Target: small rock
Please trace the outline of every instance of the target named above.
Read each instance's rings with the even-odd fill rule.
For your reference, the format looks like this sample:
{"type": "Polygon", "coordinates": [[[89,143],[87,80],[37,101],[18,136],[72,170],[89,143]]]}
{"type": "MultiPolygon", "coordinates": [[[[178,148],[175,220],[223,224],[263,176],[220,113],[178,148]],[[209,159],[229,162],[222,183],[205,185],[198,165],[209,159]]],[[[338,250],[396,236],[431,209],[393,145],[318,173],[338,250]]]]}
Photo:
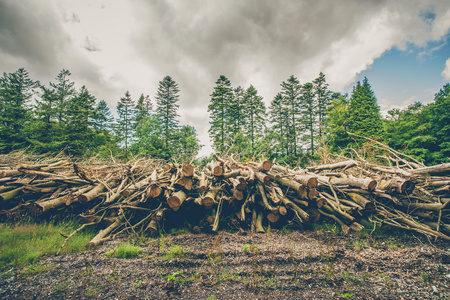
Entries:
{"type": "Polygon", "coordinates": [[[439,292],[437,288],[435,288],[437,287],[433,285],[432,288],[434,294],[438,294],[439,292]]]}

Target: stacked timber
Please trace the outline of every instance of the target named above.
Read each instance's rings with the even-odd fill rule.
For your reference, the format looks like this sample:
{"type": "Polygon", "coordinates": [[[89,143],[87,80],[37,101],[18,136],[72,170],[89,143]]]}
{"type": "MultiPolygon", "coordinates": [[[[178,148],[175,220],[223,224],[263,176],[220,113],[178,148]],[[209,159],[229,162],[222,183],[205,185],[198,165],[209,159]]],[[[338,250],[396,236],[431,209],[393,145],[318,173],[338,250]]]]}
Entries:
{"type": "Polygon", "coordinates": [[[450,226],[450,209],[446,208],[450,199],[450,163],[427,167],[419,162],[398,157],[388,157],[389,164],[382,166],[362,160],[342,160],[308,167],[304,169],[284,167],[267,160],[244,162],[237,161],[232,157],[217,157],[201,169],[189,164],[166,163],[149,159],[138,159],[127,163],[90,161],[77,163],[68,158],[49,159],[36,162],[22,162],[15,165],[0,163],[0,208],[3,218],[19,218],[31,215],[43,217],[77,214],[84,223],[83,227],[94,225],[101,230],[87,246],[93,248],[121,233],[140,233],[157,234],[168,225],[188,227],[194,232],[215,232],[224,227],[233,228],[240,232],[266,232],[268,227],[274,228],[288,224],[307,225],[324,218],[335,221],[345,233],[364,229],[363,224],[370,222],[376,226],[384,225],[415,231],[427,235],[449,240],[450,226]]]}

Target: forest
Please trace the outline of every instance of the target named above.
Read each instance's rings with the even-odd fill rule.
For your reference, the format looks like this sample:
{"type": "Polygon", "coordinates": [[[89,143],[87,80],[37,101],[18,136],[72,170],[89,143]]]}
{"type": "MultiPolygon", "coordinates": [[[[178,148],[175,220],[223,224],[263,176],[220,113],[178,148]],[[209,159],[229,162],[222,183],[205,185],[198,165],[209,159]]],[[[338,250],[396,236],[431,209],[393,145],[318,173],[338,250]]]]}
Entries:
{"type": "MultiPolygon", "coordinates": [[[[233,87],[231,81],[222,74],[211,88],[208,110],[210,121],[209,133],[214,150],[218,153],[239,154],[241,158],[261,157],[285,164],[304,164],[309,160],[318,158],[318,151],[337,153],[360,147],[367,141],[364,137],[383,143],[429,165],[448,162],[450,154],[450,84],[445,84],[436,94],[433,102],[426,104],[416,102],[405,108],[391,110],[383,118],[374,92],[367,78],[354,86],[351,95],[334,92],[329,89],[325,76],[322,72],[316,79],[302,84],[294,74],[280,84],[280,90],[271,101],[268,109],[254,85],[233,87]]],[[[180,124],[178,112],[181,92],[176,82],[169,76],[165,76],[159,83],[157,91],[153,98],[142,93],[136,100],[127,90],[118,100],[116,108],[118,118],[114,118],[110,108],[105,100],[99,100],[84,86],[77,90],[68,70],[63,69],[47,86],[31,78],[25,69],[21,68],[12,73],[4,73],[0,80],[0,153],[5,154],[15,150],[24,149],[33,153],[49,153],[63,151],[70,155],[88,157],[96,155],[103,157],[115,156],[126,160],[135,155],[142,155],[158,159],[173,159],[180,162],[191,161],[196,157],[201,147],[195,127],[180,124]]]]}

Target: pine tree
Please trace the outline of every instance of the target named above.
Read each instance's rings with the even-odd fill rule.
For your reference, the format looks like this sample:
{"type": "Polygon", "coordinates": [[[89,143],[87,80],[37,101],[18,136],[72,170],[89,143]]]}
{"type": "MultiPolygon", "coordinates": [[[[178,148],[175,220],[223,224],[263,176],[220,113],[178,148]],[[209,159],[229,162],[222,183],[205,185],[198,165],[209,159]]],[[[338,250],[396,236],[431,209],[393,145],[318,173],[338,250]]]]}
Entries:
{"type": "Polygon", "coordinates": [[[325,120],[327,116],[327,109],[331,102],[331,91],[328,90],[328,85],[326,82],[325,74],[320,71],[319,77],[313,81],[314,87],[314,92],[316,100],[317,106],[317,114],[318,120],[319,136],[322,136],[322,130],[325,123],[325,120]]]}
{"type": "Polygon", "coordinates": [[[96,100],[94,96],[93,97],[84,85],[76,96],[71,98],[66,104],[66,119],[67,125],[65,129],[65,141],[67,146],[69,146],[69,151],[76,155],[80,155],[84,153],[88,150],[92,150],[92,141],[94,136],[93,125],[93,119],[95,111],[95,104],[96,100]]]}
{"type": "Polygon", "coordinates": [[[233,90],[233,96],[228,100],[230,100],[226,110],[226,115],[225,120],[227,120],[226,126],[233,141],[235,137],[243,128],[243,110],[245,105],[244,98],[246,93],[245,89],[240,86],[233,90]]]}
{"type": "Polygon", "coordinates": [[[117,105],[117,111],[119,118],[117,122],[116,128],[119,139],[124,144],[125,148],[125,157],[128,158],[128,148],[131,143],[133,135],[133,126],[135,118],[135,104],[131,97],[130,93],[127,91],[124,97],[122,97],[117,105]]]}
{"type": "MultiPolygon", "coordinates": [[[[362,84],[358,81],[350,99],[349,114],[349,132],[359,135],[371,138],[379,138],[383,136],[383,128],[379,106],[367,78],[364,79],[362,84]]],[[[364,141],[362,140],[356,139],[359,141],[364,141]]]]}
{"type": "Polygon", "coordinates": [[[150,116],[153,109],[153,107],[149,96],[148,95],[144,97],[144,96],[142,93],[138,100],[135,108],[136,110],[136,126],[142,120],[150,116]]]}
{"type": "Polygon", "coordinates": [[[298,122],[301,111],[300,104],[301,90],[301,86],[299,80],[295,76],[291,75],[286,82],[282,82],[281,87],[282,87],[283,105],[284,107],[288,108],[289,123],[288,124],[288,131],[286,132],[287,146],[287,153],[297,155],[298,149],[299,122],[298,122]]]}
{"type": "Polygon", "coordinates": [[[421,102],[417,102],[410,105],[403,110],[395,109],[388,111],[387,119],[384,120],[384,126],[386,134],[386,143],[392,148],[412,156],[419,160],[427,163],[434,162],[433,153],[439,152],[440,149],[437,148],[437,138],[433,135],[432,130],[433,126],[431,113],[421,102]]]}
{"type": "Polygon", "coordinates": [[[25,69],[21,68],[13,73],[4,73],[0,80],[0,153],[7,153],[15,149],[19,149],[24,147],[28,144],[27,139],[27,135],[24,131],[26,125],[30,120],[30,115],[31,111],[27,105],[34,94],[34,90],[38,87],[39,82],[31,80],[28,73],[25,69]]]}
{"type": "Polygon", "coordinates": [[[63,134],[61,126],[57,122],[57,111],[58,100],[54,89],[41,86],[41,100],[36,100],[36,105],[34,113],[35,118],[29,131],[30,141],[36,151],[43,152],[56,151],[62,149],[64,144],[62,136],[63,134]]]}
{"type": "Polygon", "coordinates": [[[233,96],[233,91],[230,80],[223,75],[220,75],[219,79],[216,81],[216,85],[212,94],[208,110],[210,114],[211,124],[209,131],[208,131],[213,141],[214,148],[219,152],[226,150],[229,145],[226,141],[229,141],[229,109],[233,96]]]}
{"type": "Polygon", "coordinates": [[[332,151],[338,151],[344,148],[349,144],[351,140],[347,133],[349,125],[349,111],[350,101],[347,94],[344,95],[340,93],[334,93],[331,98],[332,100],[328,108],[327,113],[328,117],[325,121],[325,125],[326,131],[327,136],[326,141],[332,151]]]}
{"type": "Polygon", "coordinates": [[[169,76],[165,76],[163,80],[159,82],[157,93],[155,97],[157,105],[156,109],[156,113],[158,117],[162,120],[164,129],[163,133],[163,137],[165,148],[170,151],[174,147],[170,143],[175,131],[178,127],[178,122],[176,118],[179,117],[177,111],[179,107],[178,101],[179,101],[179,91],[178,84],[169,76]]]}
{"type": "Polygon", "coordinates": [[[201,147],[198,138],[197,133],[194,127],[187,125],[183,125],[178,132],[179,139],[178,137],[179,150],[178,154],[180,161],[188,162],[195,158],[199,151],[201,147]]]}
{"type": "Polygon", "coordinates": [[[99,101],[94,111],[93,120],[93,126],[94,128],[97,132],[108,131],[110,130],[112,125],[114,121],[114,118],[105,100],[100,100],[102,101],[99,101]]]}
{"type": "Polygon", "coordinates": [[[312,83],[307,82],[303,85],[302,89],[301,104],[300,103],[302,116],[301,115],[302,124],[305,130],[309,134],[304,134],[304,139],[309,141],[309,150],[310,154],[314,154],[314,134],[316,130],[316,102],[314,98],[313,87],[312,83]]]}
{"type": "Polygon", "coordinates": [[[432,154],[436,162],[448,162],[450,159],[450,84],[446,83],[435,96],[434,103],[431,103],[429,108],[431,112],[432,119],[431,120],[432,127],[431,132],[437,139],[436,143],[439,148],[439,152],[432,154]]]}
{"type": "Polygon", "coordinates": [[[286,142],[287,121],[288,117],[285,107],[283,105],[283,98],[280,92],[273,99],[269,108],[270,120],[272,125],[272,129],[275,135],[274,137],[275,143],[274,148],[275,146],[275,152],[279,155],[283,154],[287,147],[286,142]]]}
{"type": "Polygon", "coordinates": [[[75,95],[74,82],[70,82],[69,76],[71,75],[70,71],[64,69],[59,72],[56,78],[57,82],[55,83],[50,83],[50,85],[55,91],[57,98],[58,103],[57,114],[58,120],[60,123],[64,121],[64,116],[66,108],[66,103],[75,95]]]}
{"type": "Polygon", "coordinates": [[[244,132],[246,136],[250,139],[251,150],[253,153],[256,149],[256,142],[260,140],[263,135],[265,127],[265,122],[264,118],[265,114],[265,106],[262,100],[263,98],[257,94],[259,92],[251,85],[246,91],[244,98],[245,105],[243,110],[244,114],[244,132]]]}

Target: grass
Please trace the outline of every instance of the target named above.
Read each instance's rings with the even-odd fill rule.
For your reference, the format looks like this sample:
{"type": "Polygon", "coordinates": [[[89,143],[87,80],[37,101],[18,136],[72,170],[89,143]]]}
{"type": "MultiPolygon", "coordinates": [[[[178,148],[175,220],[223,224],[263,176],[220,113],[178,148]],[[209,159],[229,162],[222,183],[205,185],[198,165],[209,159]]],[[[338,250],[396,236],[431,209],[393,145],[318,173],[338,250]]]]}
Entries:
{"type": "Polygon", "coordinates": [[[182,246],[175,245],[175,246],[170,247],[168,251],[164,257],[165,259],[170,260],[176,258],[183,258],[184,256],[184,250],[182,246]]]}
{"type": "Polygon", "coordinates": [[[359,240],[354,240],[353,243],[353,248],[356,252],[360,252],[361,251],[365,248],[367,248],[369,247],[369,243],[367,241],[359,240]]]}
{"type": "Polygon", "coordinates": [[[122,242],[116,249],[112,250],[111,250],[106,253],[107,257],[113,257],[117,258],[128,259],[136,257],[141,253],[141,248],[138,246],[136,246],[127,242],[122,242]]]}
{"type": "MultiPolygon", "coordinates": [[[[13,268],[21,268],[32,265],[44,256],[56,254],[65,239],[59,232],[69,234],[80,226],[77,222],[73,221],[63,222],[57,224],[44,223],[36,224],[18,224],[12,225],[4,224],[0,224],[0,272],[4,272],[13,268]]],[[[78,233],[69,240],[61,253],[77,252],[85,251],[85,246],[95,234],[92,231],[86,230],[78,233]]]]}

